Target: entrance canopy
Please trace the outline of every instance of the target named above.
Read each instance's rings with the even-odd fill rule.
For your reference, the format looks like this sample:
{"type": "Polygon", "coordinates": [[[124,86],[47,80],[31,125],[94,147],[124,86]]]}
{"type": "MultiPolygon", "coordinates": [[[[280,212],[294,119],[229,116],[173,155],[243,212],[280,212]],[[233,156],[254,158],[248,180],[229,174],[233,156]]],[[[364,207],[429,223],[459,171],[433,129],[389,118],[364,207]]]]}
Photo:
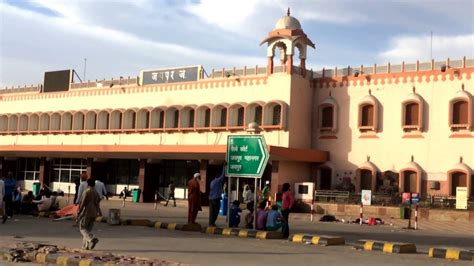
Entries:
{"type": "MultiPolygon", "coordinates": [[[[56,158],[60,157],[73,158],[97,158],[156,159],[181,160],[198,160],[202,159],[215,160],[225,160],[226,151],[227,149],[226,145],[76,145],[9,145],[7,146],[0,146],[0,156],[7,157],[49,157],[56,158]]],[[[310,149],[299,149],[268,145],[270,160],[307,162],[322,163],[328,160],[329,153],[325,151],[314,150],[310,149]]]]}

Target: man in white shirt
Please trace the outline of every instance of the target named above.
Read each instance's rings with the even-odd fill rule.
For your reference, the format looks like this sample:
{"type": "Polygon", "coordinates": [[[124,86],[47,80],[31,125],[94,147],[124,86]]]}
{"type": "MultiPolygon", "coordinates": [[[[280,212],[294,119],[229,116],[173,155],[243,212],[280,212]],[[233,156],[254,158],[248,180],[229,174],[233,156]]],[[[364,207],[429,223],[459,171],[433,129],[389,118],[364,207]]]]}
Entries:
{"type": "Polygon", "coordinates": [[[104,183],[99,180],[95,180],[95,189],[97,193],[98,193],[101,200],[105,198],[105,199],[109,200],[108,199],[106,188],[104,183]]]}

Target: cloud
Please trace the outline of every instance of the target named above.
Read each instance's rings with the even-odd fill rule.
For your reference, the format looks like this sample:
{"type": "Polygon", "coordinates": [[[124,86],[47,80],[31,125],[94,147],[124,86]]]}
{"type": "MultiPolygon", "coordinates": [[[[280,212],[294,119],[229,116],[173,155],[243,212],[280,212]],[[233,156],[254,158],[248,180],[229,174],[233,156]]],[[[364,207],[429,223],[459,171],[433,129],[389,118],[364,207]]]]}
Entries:
{"type": "Polygon", "coordinates": [[[181,65],[195,65],[202,64],[206,66],[227,67],[261,64],[265,63],[265,57],[255,57],[243,54],[217,52],[190,46],[145,39],[130,33],[94,25],[83,24],[65,17],[52,17],[10,6],[0,4],[5,29],[16,29],[2,32],[2,42],[0,86],[28,83],[38,83],[37,75],[24,75],[20,68],[21,62],[28,62],[28,69],[37,71],[42,68],[43,71],[70,68],[82,69],[83,58],[88,57],[88,63],[95,64],[89,67],[89,79],[123,75],[127,73],[137,75],[141,69],[163,67],[173,67],[181,65]],[[29,40],[19,45],[15,45],[6,40],[29,40]],[[15,60],[19,62],[11,64],[15,60]]]}
{"type": "MultiPolygon", "coordinates": [[[[390,42],[390,47],[386,50],[380,53],[378,57],[385,62],[396,62],[409,61],[413,62],[417,60],[430,61],[431,45],[431,36],[427,35],[423,35],[421,36],[402,36],[394,37],[390,42]]],[[[455,59],[459,59],[465,56],[472,58],[474,54],[474,34],[465,34],[467,35],[441,36],[437,35],[433,36],[432,49],[433,47],[433,59],[439,60],[443,60],[447,58],[455,59]]]]}

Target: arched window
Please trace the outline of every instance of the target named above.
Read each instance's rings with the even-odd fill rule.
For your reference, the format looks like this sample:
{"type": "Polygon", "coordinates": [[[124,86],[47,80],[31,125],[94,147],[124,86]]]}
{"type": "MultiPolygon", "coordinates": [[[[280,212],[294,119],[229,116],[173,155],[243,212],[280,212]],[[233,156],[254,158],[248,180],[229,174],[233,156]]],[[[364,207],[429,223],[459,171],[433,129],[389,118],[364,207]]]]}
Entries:
{"type": "Polygon", "coordinates": [[[452,118],[453,124],[457,125],[462,124],[467,124],[468,122],[468,118],[469,108],[468,110],[469,105],[467,101],[465,101],[459,100],[461,101],[454,102],[453,105],[453,114],[452,118]]]}
{"type": "Polygon", "coordinates": [[[110,130],[117,131],[121,130],[122,129],[123,115],[121,110],[113,110],[110,116],[110,130]]]}
{"type": "Polygon", "coordinates": [[[165,128],[170,129],[178,129],[179,127],[179,123],[180,119],[179,114],[180,116],[180,112],[178,108],[179,107],[170,107],[166,110],[165,115],[165,128]]]}
{"type": "Polygon", "coordinates": [[[185,129],[190,129],[194,128],[195,122],[195,113],[194,106],[187,106],[183,108],[182,109],[180,113],[180,128],[185,129]]]}
{"type": "Polygon", "coordinates": [[[227,111],[228,105],[226,104],[221,104],[214,106],[211,113],[211,127],[216,128],[224,129],[227,125],[227,119],[228,119],[227,115],[228,115],[227,111]]]}
{"type": "Polygon", "coordinates": [[[54,113],[51,115],[51,119],[50,124],[51,124],[50,129],[52,132],[56,132],[60,131],[61,127],[61,115],[58,113],[54,113]]]}
{"type": "Polygon", "coordinates": [[[259,126],[262,126],[263,116],[263,107],[264,103],[262,102],[256,102],[248,104],[245,108],[245,121],[244,126],[245,126],[252,122],[255,122],[259,124],[259,126]]]}
{"type": "Polygon", "coordinates": [[[151,115],[151,128],[154,129],[163,129],[164,127],[165,113],[163,109],[159,108],[156,108],[152,110],[151,115]]]}
{"type": "Polygon", "coordinates": [[[66,112],[62,114],[61,119],[61,130],[64,131],[71,131],[72,129],[72,114],[70,112],[66,112]]]}
{"type": "MultiPolygon", "coordinates": [[[[31,132],[37,132],[39,129],[39,118],[38,114],[33,114],[29,117],[29,121],[28,125],[29,129],[27,129],[31,132]]],[[[1,132],[1,128],[0,130],[1,132]]]]}
{"type": "Polygon", "coordinates": [[[473,172],[471,168],[463,162],[463,158],[460,156],[460,162],[454,165],[448,173],[448,193],[452,196],[456,196],[457,187],[467,187],[467,194],[468,198],[472,196],[473,183],[473,172]]]}
{"type": "Polygon", "coordinates": [[[376,166],[371,162],[370,161],[370,157],[368,157],[366,162],[365,162],[357,169],[356,174],[356,184],[355,188],[356,192],[360,192],[362,190],[371,190],[373,193],[376,192],[376,181],[378,170],[376,166]]]}
{"type": "Polygon", "coordinates": [[[278,101],[273,101],[265,104],[263,113],[264,115],[263,127],[270,128],[276,128],[283,127],[285,119],[285,110],[286,106],[284,102],[278,101]]]}
{"type": "Polygon", "coordinates": [[[104,131],[109,129],[110,116],[109,112],[105,111],[100,111],[98,115],[97,128],[99,130],[104,131]]]}
{"type": "Polygon", "coordinates": [[[422,131],[423,127],[424,113],[424,99],[420,95],[416,93],[414,86],[413,88],[413,92],[407,96],[407,97],[402,103],[402,127],[405,132],[418,131],[422,131]]]}
{"type": "Polygon", "coordinates": [[[46,132],[50,130],[50,117],[48,113],[44,113],[40,115],[39,127],[39,131],[44,132],[46,132]]]}
{"type": "Polygon", "coordinates": [[[26,114],[22,114],[21,116],[20,114],[19,121],[19,131],[22,132],[27,132],[28,130],[28,116],[26,114]]]}
{"type": "Polygon", "coordinates": [[[18,130],[18,125],[19,119],[17,115],[15,114],[14,114],[9,117],[8,128],[9,133],[16,133],[18,130]]]}
{"type": "Polygon", "coordinates": [[[196,108],[195,119],[196,119],[195,124],[196,128],[198,129],[209,128],[210,126],[211,108],[210,110],[211,105],[203,105],[205,106],[200,106],[196,108]]]}
{"type": "Polygon", "coordinates": [[[332,97],[330,92],[328,97],[319,105],[319,127],[321,132],[336,132],[337,130],[337,105],[338,107],[336,100],[332,97]]]}
{"type": "MultiPolygon", "coordinates": [[[[98,117],[97,113],[93,111],[89,111],[86,113],[85,122],[85,130],[90,131],[96,130],[98,127],[97,125],[98,117]]],[[[103,113],[104,117],[105,121],[105,124],[108,125],[108,115],[107,113],[103,113]]]]}
{"type": "Polygon", "coordinates": [[[361,127],[373,127],[374,125],[374,106],[370,104],[365,104],[367,105],[363,105],[362,107],[361,116],[362,114],[361,123],[361,127]]]}
{"type": "Polygon", "coordinates": [[[334,123],[333,120],[334,110],[333,106],[327,106],[322,108],[322,118],[321,127],[324,128],[332,128],[334,123]]]}
{"type": "Polygon", "coordinates": [[[376,132],[378,129],[378,102],[376,98],[372,95],[371,95],[369,90],[369,95],[365,96],[359,104],[359,109],[358,113],[359,117],[358,125],[360,132],[376,132]]]}
{"type": "Polygon", "coordinates": [[[0,115],[0,132],[7,132],[8,130],[8,116],[4,115],[0,115]]]}
{"type": "Polygon", "coordinates": [[[414,161],[413,155],[411,161],[404,166],[400,171],[399,180],[399,191],[403,193],[404,192],[411,192],[422,193],[421,188],[422,184],[421,181],[422,177],[421,176],[423,171],[421,167],[414,161]]]}
{"type": "Polygon", "coordinates": [[[135,110],[127,110],[123,115],[123,129],[127,130],[131,130],[136,128],[136,114],[135,110]]]}
{"type": "Polygon", "coordinates": [[[450,100],[449,113],[450,117],[449,123],[451,130],[455,131],[460,130],[472,130],[473,123],[472,118],[472,97],[470,93],[464,90],[464,88],[460,91],[458,91],[454,98],[450,100]]]}
{"type": "Polygon", "coordinates": [[[234,104],[229,107],[229,126],[232,127],[243,127],[244,125],[244,105],[242,104],[234,104]]]}
{"type": "Polygon", "coordinates": [[[78,112],[74,114],[73,121],[73,130],[76,131],[80,131],[84,130],[85,120],[85,116],[83,112],[78,112]]]}
{"type": "Polygon", "coordinates": [[[150,111],[146,109],[142,109],[138,111],[137,116],[137,129],[148,129],[150,126],[150,111]]]}

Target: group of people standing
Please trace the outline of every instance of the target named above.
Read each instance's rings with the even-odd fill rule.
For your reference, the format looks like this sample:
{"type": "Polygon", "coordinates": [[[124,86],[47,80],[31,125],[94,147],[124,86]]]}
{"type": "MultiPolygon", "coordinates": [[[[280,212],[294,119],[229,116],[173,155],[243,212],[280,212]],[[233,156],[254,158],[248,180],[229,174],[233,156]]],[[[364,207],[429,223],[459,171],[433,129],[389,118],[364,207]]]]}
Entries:
{"type": "MultiPolygon", "coordinates": [[[[262,191],[262,195],[259,199],[259,212],[257,212],[257,219],[256,228],[259,230],[277,230],[281,228],[284,236],[289,237],[289,215],[294,203],[294,197],[291,191],[289,183],[284,183],[282,187],[282,199],[281,210],[275,205],[270,206],[270,183],[267,181],[262,191]]],[[[209,226],[216,227],[216,221],[218,216],[223,193],[225,193],[225,173],[226,163],[224,163],[221,174],[213,179],[210,183],[209,198],[209,226]]],[[[201,205],[201,196],[200,183],[201,177],[200,173],[195,173],[192,179],[188,181],[187,187],[188,189],[188,224],[196,224],[197,213],[202,210],[201,205]]],[[[254,195],[249,186],[245,184],[242,196],[243,201],[247,206],[249,213],[246,217],[246,227],[253,226],[254,212],[254,195]]],[[[233,202],[230,213],[230,225],[238,226],[240,219],[240,201],[237,200],[233,202]],[[238,216],[238,223],[236,219],[238,216]]]]}

